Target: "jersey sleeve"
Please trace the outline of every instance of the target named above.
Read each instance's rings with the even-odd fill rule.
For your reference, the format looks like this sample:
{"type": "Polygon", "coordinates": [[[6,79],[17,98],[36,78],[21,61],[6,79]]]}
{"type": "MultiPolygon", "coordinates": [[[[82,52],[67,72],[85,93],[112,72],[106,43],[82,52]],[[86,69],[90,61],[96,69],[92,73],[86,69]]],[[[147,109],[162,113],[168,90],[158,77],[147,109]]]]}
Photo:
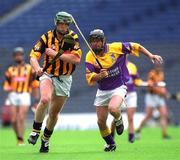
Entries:
{"type": "Polygon", "coordinates": [[[126,54],[130,54],[134,55],[138,57],[139,55],[139,48],[140,44],[132,42],[123,42],[122,45],[122,52],[126,54]]]}
{"type": "Polygon", "coordinates": [[[93,65],[93,61],[94,61],[92,56],[91,55],[90,51],[86,56],[85,64],[86,68],[86,79],[89,86],[93,86],[95,83],[96,82],[92,80],[93,76],[97,74],[96,72],[95,74],[95,66],[93,65]]]}
{"type": "Polygon", "coordinates": [[[41,56],[45,51],[45,49],[47,45],[47,34],[43,34],[40,39],[40,40],[37,41],[30,53],[30,57],[37,58],[35,59],[39,60],[41,56]]]}

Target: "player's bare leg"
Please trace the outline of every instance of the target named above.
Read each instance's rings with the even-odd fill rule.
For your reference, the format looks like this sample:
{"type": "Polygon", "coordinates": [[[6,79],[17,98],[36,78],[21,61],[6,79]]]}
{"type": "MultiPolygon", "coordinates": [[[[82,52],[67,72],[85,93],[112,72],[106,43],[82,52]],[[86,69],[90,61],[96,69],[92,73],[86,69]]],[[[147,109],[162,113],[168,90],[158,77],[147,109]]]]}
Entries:
{"type": "Polygon", "coordinates": [[[24,144],[24,140],[23,136],[24,138],[25,126],[25,121],[26,117],[29,107],[27,106],[19,106],[18,115],[17,119],[18,125],[18,129],[17,127],[18,131],[18,135],[21,139],[18,141],[18,145],[23,145],[24,144]]]}
{"type": "Polygon", "coordinates": [[[37,109],[35,113],[35,121],[39,123],[43,122],[45,115],[47,107],[51,99],[52,94],[53,90],[52,80],[51,82],[49,79],[45,79],[41,81],[40,84],[40,92],[41,98],[39,103],[37,107],[37,109]]]}
{"type": "Polygon", "coordinates": [[[19,137],[18,130],[18,123],[17,118],[18,114],[17,116],[18,110],[19,109],[15,106],[11,106],[11,121],[13,129],[17,138],[17,142],[19,138],[20,139],[22,137],[19,137]]]}
{"type": "Polygon", "coordinates": [[[127,108],[128,123],[128,141],[132,143],[133,143],[135,139],[134,134],[134,114],[136,110],[136,109],[132,107],[130,108],[131,107],[127,108]]]}
{"type": "Polygon", "coordinates": [[[62,109],[66,101],[67,97],[63,96],[57,96],[54,94],[53,93],[50,104],[49,109],[48,117],[46,122],[46,126],[44,130],[44,131],[41,141],[41,145],[40,152],[47,153],[49,150],[49,140],[53,132],[55,126],[58,119],[58,115],[59,113],[62,109]]]}
{"type": "Polygon", "coordinates": [[[46,124],[47,129],[49,130],[53,130],[56,123],[58,119],[58,114],[62,109],[67,99],[67,97],[61,96],[56,96],[54,93],[51,100],[49,111],[48,116],[48,118],[46,124]]]}
{"type": "Polygon", "coordinates": [[[167,107],[165,106],[161,107],[158,108],[160,115],[160,122],[162,130],[162,137],[166,139],[169,139],[170,137],[167,133],[167,122],[168,114],[167,107]]]}
{"type": "Polygon", "coordinates": [[[115,125],[116,127],[116,131],[118,135],[121,135],[123,133],[124,127],[122,118],[121,114],[120,107],[123,102],[124,99],[121,97],[117,95],[116,95],[112,97],[109,103],[108,108],[109,111],[114,118],[115,125]]]}
{"type": "Polygon", "coordinates": [[[44,119],[47,108],[48,104],[49,105],[51,98],[53,90],[53,86],[52,81],[48,79],[45,79],[40,82],[40,92],[41,98],[36,110],[35,115],[35,117],[33,125],[33,130],[30,135],[28,141],[30,143],[34,145],[36,142],[39,136],[41,129],[42,124],[44,119]]]}
{"type": "Polygon", "coordinates": [[[116,146],[113,138],[111,134],[111,132],[106,123],[108,115],[108,107],[106,106],[97,106],[96,109],[97,116],[98,120],[97,121],[100,132],[102,137],[105,141],[107,145],[105,146],[104,151],[108,152],[110,151],[114,151],[116,148],[116,146]]]}
{"type": "Polygon", "coordinates": [[[136,138],[139,139],[140,137],[140,135],[139,135],[142,129],[148,120],[152,117],[153,109],[152,107],[146,107],[146,114],[144,118],[141,122],[139,127],[136,131],[136,138]]]}
{"type": "Polygon", "coordinates": [[[114,120],[111,122],[111,134],[113,137],[114,139],[115,137],[115,128],[116,128],[114,120]]]}

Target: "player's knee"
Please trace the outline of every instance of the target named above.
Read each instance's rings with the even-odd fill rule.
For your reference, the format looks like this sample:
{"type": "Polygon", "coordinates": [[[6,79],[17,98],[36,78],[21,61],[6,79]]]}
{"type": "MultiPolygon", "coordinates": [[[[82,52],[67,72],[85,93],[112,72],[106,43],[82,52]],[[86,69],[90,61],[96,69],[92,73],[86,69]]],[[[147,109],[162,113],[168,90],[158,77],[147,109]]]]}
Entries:
{"type": "Polygon", "coordinates": [[[40,102],[44,105],[48,105],[48,104],[50,101],[50,97],[46,96],[48,97],[45,96],[43,97],[41,97],[41,101],[40,102]]]}
{"type": "Polygon", "coordinates": [[[108,109],[111,114],[116,114],[118,111],[119,113],[119,111],[118,107],[111,106],[110,105],[108,109]]]}
{"type": "Polygon", "coordinates": [[[23,113],[19,114],[18,118],[20,122],[23,122],[25,119],[25,115],[26,114],[23,113]]]}
{"type": "Polygon", "coordinates": [[[16,116],[12,116],[11,119],[11,123],[16,123],[17,121],[17,117],[16,116]]]}

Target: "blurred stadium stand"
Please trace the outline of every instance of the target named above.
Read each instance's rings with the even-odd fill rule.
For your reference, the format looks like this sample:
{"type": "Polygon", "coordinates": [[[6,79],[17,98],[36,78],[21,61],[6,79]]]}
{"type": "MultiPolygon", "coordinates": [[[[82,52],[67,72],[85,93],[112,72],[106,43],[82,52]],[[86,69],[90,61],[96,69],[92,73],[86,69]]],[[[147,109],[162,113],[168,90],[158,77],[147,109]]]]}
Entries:
{"type": "Polygon", "coordinates": [[[11,11],[21,4],[22,3],[23,3],[27,0],[15,0],[11,1],[11,3],[8,1],[4,0],[0,0],[0,7],[1,5],[0,9],[1,7],[0,12],[0,17],[4,16],[5,14],[11,11]]]}
{"type": "MultiPolygon", "coordinates": [[[[180,1],[176,0],[158,0],[154,1],[134,0],[70,0],[50,0],[40,0],[35,3],[33,7],[24,9],[22,4],[22,12],[15,13],[16,7],[21,10],[21,4],[27,3],[31,4],[30,0],[25,1],[21,0],[12,0],[13,3],[9,3],[5,0],[0,0],[0,51],[1,55],[0,66],[1,82],[2,84],[4,71],[8,65],[12,63],[11,56],[11,52],[14,47],[19,46],[25,47],[28,56],[30,49],[42,34],[53,27],[53,16],[59,11],[63,10],[69,12],[73,15],[86,37],[88,36],[90,30],[97,28],[102,28],[105,32],[109,42],[116,41],[134,41],[142,44],[153,52],[162,55],[166,63],[164,64],[167,84],[169,90],[174,93],[180,90],[180,75],[179,71],[180,65],[180,52],[179,54],[180,46],[180,1]],[[2,21],[11,13],[11,19],[6,21],[2,21]]],[[[79,69],[74,75],[74,80],[70,99],[69,99],[63,112],[94,112],[93,101],[96,89],[94,88],[90,88],[86,85],[85,78],[84,58],[87,49],[81,38],[83,53],[83,57],[81,65],[77,68],[79,69]]],[[[139,68],[139,71],[143,79],[146,79],[146,74],[153,66],[146,58],[136,59],[132,58],[139,68]]],[[[180,123],[180,105],[176,102],[170,100],[168,103],[169,107],[173,114],[175,123],[180,123]]],[[[138,111],[143,111],[144,107],[143,93],[138,88],[139,96],[139,104],[138,111]]],[[[2,106],[5,95],[1,88],[1,99],[0,103],[2,106]]]]}

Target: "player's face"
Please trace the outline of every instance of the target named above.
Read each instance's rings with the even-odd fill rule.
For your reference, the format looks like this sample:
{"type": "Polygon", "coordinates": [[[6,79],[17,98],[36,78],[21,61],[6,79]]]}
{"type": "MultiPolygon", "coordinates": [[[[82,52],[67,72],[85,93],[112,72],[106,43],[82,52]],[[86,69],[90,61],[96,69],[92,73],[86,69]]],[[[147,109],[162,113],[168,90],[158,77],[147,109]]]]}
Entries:
{"type": "Polygon", "coordinates": [[[103,48],[103,41],[100,39],[94,39],[90,42],[92,49],[96,49],[103,48]]]}
{"type": "Polygon", "coordinates": [[[57,23],[56,28],[58,33],[65,34],[66,34],[69,28],[69,24],[65,23],[57,23]]]}
{"type": "Polygon", "coordinates": [[[16,53],[14,56],[14,61],[19,64],[23,62],[24,61],[24,57],[22,53],[16,53]]]}

